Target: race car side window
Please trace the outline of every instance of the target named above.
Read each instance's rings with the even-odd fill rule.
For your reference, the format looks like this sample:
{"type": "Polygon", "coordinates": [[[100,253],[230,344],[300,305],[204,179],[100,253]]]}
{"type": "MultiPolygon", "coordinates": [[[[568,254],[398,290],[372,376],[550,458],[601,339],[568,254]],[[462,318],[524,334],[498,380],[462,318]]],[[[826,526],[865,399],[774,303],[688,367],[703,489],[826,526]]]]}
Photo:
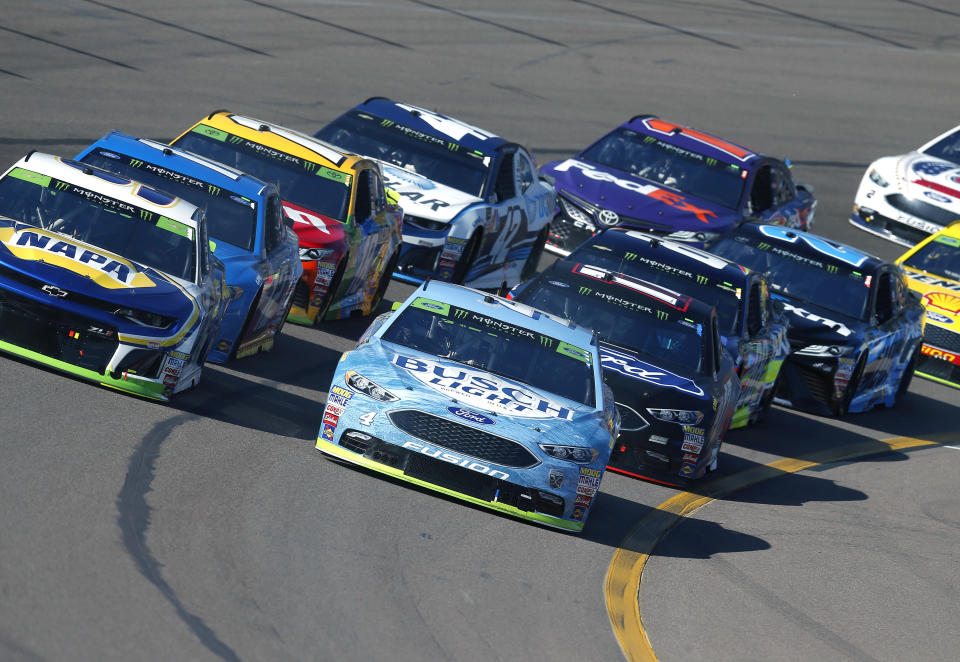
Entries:
{"type": "Polygon", "coordinates": [[[211,270],[210,257],[210,249],[205,212],[199,209],[197,214],[195,214],[195,218],[198,222],[199,234],[198,244],[199,248],[199,261],[200,271],[202,276],[208,276],[211,270]]]}
{"type": "Polygon", "coordinates": [[[764,165],[757,170],[751,192],[750,201],[752,213],[757,214],[763,212],[771,207],[773,202],[772,193],[771,168],[769,165],[764,165]]]}
{"type": "Polygon", "coordinates": [[[374,183],[371,170],[367,169],[361,170],[358,175],[356,193],[355,215],[357,222],[362,222],[373,215],[373,190],[374,183]]]}
{"type": "Polygon", "coordinates": [[[713,340],[713,354],[714,370],[715,374],[719,373],[721,368],[723,352],[724,351],[721,339],[717,325],[717,321],[715,316],[710,318],[710,323],[713,340]]]}
{"type": "Polygon", "coordinates": [[[751,338],[761,331],[764,325],[764,311],[762,303],[761,288],[758,280],[754,280],[751,284],[749,294],[747,317],[747,328],[748,334],[751,338]]]}
{"type": "Polygon", "coordinates": [[[890,271],[884,270],[878,276],[876,283],[876,309],[875,316],[878,323],[883,324],[892,318],[896,311],[894,305],[894,289],[892,286],[890,271]]]}
{"type": "Polygon", "coordinates": [[[374,207],[376,211],[381,211],[387,204],[385,188],[380,173],[374,170],[369,170],[372,180],[373,188],[373,192],[375,203],[374,207]]]}
{"type": "Polygon", "coordinates": [[[533,184],[536,180],[535,170],[529,156],[522,151],[518,151],[515,156],[515,160],[517,176],[517,183],[519,184],[521,192],[526,192],[533,184]]]}
{"type": "Polygon", "coordinates": [[[772,167],[773,200],[776,205],[781,206],[790,202],[793,198],[794,194],[789,173],[780,166],[772,167]]]}
{"type": "Polygon", "coordinates": [[[497,173],[495,185],[495,191],[499,201],[507,200],[516,196],[516,191],[514,171],[514,163],[515,153],[511,152],[503,155],[497,173]]]}
{"type": "Polygon", "coordinates": [[[265,242],[265,247],[268,252],[273,250],[282,243],[284,232],[282,204],[278,196],[272,194],[268,197],[265,215],[265,226],[264,230],[265,242]]]}

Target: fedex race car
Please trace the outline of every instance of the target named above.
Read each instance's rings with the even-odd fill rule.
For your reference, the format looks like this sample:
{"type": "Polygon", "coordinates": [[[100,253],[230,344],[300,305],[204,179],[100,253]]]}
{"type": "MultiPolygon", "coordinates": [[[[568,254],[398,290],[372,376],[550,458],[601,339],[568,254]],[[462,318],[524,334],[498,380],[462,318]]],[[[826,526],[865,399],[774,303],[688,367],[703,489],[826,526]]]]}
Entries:
{"type": "Polygon", "coordinates": [[[224,263],[232,299],[207,360],[221,362],[231,357],[242,357],[271,349],[287,315],[295,286],[302,272],[296,235],[285,225],[280,199],[275,187],[221,164],[154,141],[111,132],[81,152],[77,160],[103,168],[176,195],[206,209],[207,224],[215,255],[224,263]]]}
{"type": "Polygon", "coordinates": [[[722,343],[719,318],[710,305],[659,285],[588,263],[561,263],[560,267],[541,274],[511,295],[521,302],[594,329],[601,339],[600,354],[604,377],[612,388],[621,419],[620,435],[615,444],[608,466],[611,470],[675,485],[681,479],[696,479],[717,468],[719,450],[730,423],[741,388],[731,358],[722,343]]]}
{"type": "Polygon", "coordinates": [[[294,221],[293,228],[299,238],[303,275],[295,287],[289,319],[297,323],[314,324],[355,314],[366,315],[376,309],[390,281],[390,275],[398,258],[401,239],[402,210],[390,201],[378,165],[372,161],[341,153],[332,147],[293,130],[224,111],[218,111],[206,117],[173,141],[172,145],[228,165],[277,186],[284,213],[294,221]]]}
{"type": "Polygon", "coordinates": [[[792,351],[785,364],[776,402],[820,414],[833,415],[866,411],[879,404],[889,408],[907,391],[919,356],[923,330],[923,308],[917,295],[908,289],[900,267],[825,237],[775,226],[746,223],[711,248],[712,252],[766,275],[774,298],[782,301],[790,321],[788,336],[792,351]]]}
{"type": "Polygon", "coordinates": [[[551,227],[547,249],[564,255],[598,230],[618,225],[656,233],[677,241],[705,246],[747,218],[807,230],[813,223],[816,203],[810,187],[793,181],[788,164],[703,132],[648,115],[639,115],[604,136],[572,158],[544,164],[540,174],[554,185],[558,194],[559,212],[551,227]]]}
{"type": "Polygon", "coordinates": [[[908,286],[922,296],[922,301],[926,308],[926,319],[923,344],[916,370],[917,375],[960,389],[960,222],[954,224],[929,237],[900,257],[897,261],[905,271],[908,286]]]}
{"type": "Polygon", "coordinates": [[[316,447],[326,454],[459,499],[517,517],[566,530],[583,530],[619,428],[612,395],[601,379],[596,337],[589,331],[506,299],[442,282],[426,281],[395,312],[379,316],[362,336],[356,349],[343,355],[331,383],[316,447]]]}
{"type": "Polygon", "coordinates": [[[204,212],[190,203],[132,180],[86,164],[41,153],[29,153],[0,177],[0,350],[103,385],[161,401],[199,382],[201,367],[216,335],[230,297],[222,263],[210,253],[204,212]]]}
{"type": "Polygon", "coordinates": [[[870,164],[862,179],[856,194],[850,222],[859,228],[903,245],[911,246],[960,218],[960,126],[957,126],[913,151],[902,155],[882,157],[870,164]]]}
{"type": "Polygon", "coordinates": [[[553,279],[563,280],[577,264],[591,265],[613,273],[624,273],[688,295],[715,307],[722,344],[732,360],[740,380],[741,388],[731,426],[735,429],[761,420],[773,401],[782,363],[790,352],[787,331],[788,322],[781,309],[769,298],[767,285],[761,274],[688,245],[663,239],[637,231],[615,228],[591,237],[567,257],[555,263],[536,278],[539,287],[553,279]]]}
{"type": "Polygon", "coordinates": [[[428,110],[382,98],[371,98],[329,123],[314,135],[343,149],[377,159],[382,165],[387,185],[397,192],[404,210],[403,249],[395,278],[417,284],[430,277],[480,288],[499,288],[504,281],[511,286],[535,273],[555,208],[554,190],[537,179],[535,162],[526,149],[489,132],[428,110]]]}

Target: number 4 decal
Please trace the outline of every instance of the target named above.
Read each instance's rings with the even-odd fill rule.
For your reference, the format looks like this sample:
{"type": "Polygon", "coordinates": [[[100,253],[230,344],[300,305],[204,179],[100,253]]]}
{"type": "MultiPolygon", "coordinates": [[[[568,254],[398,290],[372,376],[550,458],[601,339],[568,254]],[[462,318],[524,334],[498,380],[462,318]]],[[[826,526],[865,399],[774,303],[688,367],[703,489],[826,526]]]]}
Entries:
{"type": "Polygon", "coordinates": [[[378,412],[370,412],[359,416],[359,422],[365,426],[371,426],[378,412]]]}

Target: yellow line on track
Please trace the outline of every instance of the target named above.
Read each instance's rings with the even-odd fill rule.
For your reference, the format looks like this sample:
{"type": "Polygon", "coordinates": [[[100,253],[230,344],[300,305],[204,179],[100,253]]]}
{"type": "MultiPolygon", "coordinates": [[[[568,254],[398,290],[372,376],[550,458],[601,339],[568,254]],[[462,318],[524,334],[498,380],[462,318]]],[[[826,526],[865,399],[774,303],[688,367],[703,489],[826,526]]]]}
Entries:
{"type": "Polygon", "coordinates": [[[639,590],[644,568],[655,547],[676,524],[710,502],[745,488],[776,477],[798,472],[818,465],[849,460],[885,452],[945,444],[958,441],[958,433],[950,433],[923,439],[904,437],[869,441],[821,451],[802,458],[787,458],[765,465],[759,466],[704,484],[702,493],[682,492],[665,501],[638,522],[625,537],[615,552],[607,573],[605,583],[605,599],[611,626],[625,656],[631,662],[655,662],[657,659],[643,626],[639,602],[639,590]]]}

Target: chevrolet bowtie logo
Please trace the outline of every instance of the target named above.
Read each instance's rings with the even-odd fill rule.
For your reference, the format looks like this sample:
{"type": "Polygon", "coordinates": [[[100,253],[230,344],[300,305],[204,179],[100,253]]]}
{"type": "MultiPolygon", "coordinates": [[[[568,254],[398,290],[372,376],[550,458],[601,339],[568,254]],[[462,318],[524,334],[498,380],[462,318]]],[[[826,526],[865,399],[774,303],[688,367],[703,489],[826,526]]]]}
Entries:
{"type": "Polygon", "coordinates": [[[68,292],[53,285],[46,284],[40,289],[49,295],[54,297],[63,298],[67,296],[68,292]]]}

